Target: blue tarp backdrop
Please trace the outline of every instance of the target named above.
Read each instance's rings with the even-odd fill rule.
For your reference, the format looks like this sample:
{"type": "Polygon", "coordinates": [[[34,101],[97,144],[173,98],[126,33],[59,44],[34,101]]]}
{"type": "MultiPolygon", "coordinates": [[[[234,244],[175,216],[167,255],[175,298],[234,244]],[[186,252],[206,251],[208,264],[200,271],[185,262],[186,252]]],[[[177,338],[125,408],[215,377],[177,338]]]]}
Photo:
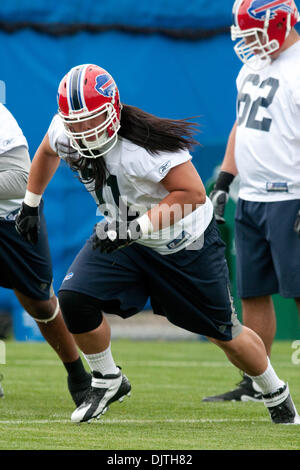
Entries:
{"type": "MultiPolygon", "coordinates": [[[[241,65],[234,53],[229,33],[217,35],[207,40],[175,39],[162,34],[131,33],[112,30],[99,33],[82,32],[58,37],[39,33],[27,27],[10,34],[0,29],[0,52],[1,60],[0,79],[6,86],[6,105],[16,118],[28,140],[32,158],[44,135],[57,108],[56,99],[57,87],[61,78],[71,67],[81,63],[96,63],[107,69],[114,77],[118,85],[122,101],[163,117],[177,118],[194,117],[201,127],[199,138],[202,145],[193,151],[194,163],[205,182],[222,158],[228,135],[235,117],[235,78],[241,65]]],[[[11,0],[0,2],[0,22],[73,23],[126,24],[157,27],[206,29],[230,25],[232,0],[212,1],[154,0],[150,1],[104,0],[100,2],[74,0],[48,1],[11,0]]],[[[91,197],[74,177],[73,173],[62,164],[45,193],[45,209],[54,268],[54,286],[57,290],[72,260],[91,232],[96,220],[96,207],[91,197]]],[[[0,292],[0,307],[12,300],[3,288],[0,292]]]]}
{"type": "Polygon", "coordinates": [[[0,8],[0,22],[7,22],[11,23],[22,22],[76,24],[100,24],[105,25],[118,24],[145,27],[161,27],[173,29],[191,28],[196,29],[212,29],[223,26],[229,26],[232,18],[231,12],[233,0],[218,0],[214,2],[210,0],[166,0],[102,0],[98,2],[94,0],[65,0],[57,2],[57,0],[34,0],[2,0],[0,8]]]}

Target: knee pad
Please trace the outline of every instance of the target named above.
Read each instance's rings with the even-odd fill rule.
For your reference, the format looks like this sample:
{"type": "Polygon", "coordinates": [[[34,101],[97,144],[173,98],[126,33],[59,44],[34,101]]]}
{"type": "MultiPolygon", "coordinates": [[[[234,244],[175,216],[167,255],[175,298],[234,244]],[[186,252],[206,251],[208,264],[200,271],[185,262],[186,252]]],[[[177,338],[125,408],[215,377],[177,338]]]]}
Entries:
{"type": "Polygon", "coordinates": [[[99,300],[95,298],[73,291],[61,290],[58,295],[60,308],[66,324],[69,330],[73,334],[79,334],[91,331],[97,328],[102,322],[103,317],[99,300]]]}

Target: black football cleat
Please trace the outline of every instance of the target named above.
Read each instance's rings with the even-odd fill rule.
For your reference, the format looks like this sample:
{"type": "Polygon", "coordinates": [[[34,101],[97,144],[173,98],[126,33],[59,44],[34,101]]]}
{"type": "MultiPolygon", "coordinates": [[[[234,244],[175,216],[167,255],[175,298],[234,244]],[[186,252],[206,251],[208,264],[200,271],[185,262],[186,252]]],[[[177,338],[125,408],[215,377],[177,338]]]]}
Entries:
{"type": "Polygon", "coordinates": [[[243,375],[243,379],[237,384],[237,388],[223,394],[212,396],[206,397],[201,401],[206,402],[214,402],[235,401],[241,401],[245,402],[247,401],[258,402],[262,402],[262,394],[254,389],[252,379],[246,375],[243,375]]]}
{"type": "Polygon", "coordinates": [[[265,405],[269,411],[272,422],[276,424],[300,424],[300,418],[298,414],[289,392],[288,384],[285,385],[272,394],[263,395],[263,400],[265,405]]]}

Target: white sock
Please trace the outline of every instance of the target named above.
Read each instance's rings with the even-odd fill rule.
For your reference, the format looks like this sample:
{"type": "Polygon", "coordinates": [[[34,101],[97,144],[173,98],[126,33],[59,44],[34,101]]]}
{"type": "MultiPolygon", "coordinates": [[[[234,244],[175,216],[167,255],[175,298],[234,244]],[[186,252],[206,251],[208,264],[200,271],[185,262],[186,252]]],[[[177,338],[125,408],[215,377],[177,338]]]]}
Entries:
{"type": "Polygon", "coordinates": [[[116,365],[112,356],[111,349],[110,345],[105,351],[95,354],[83,354],[91,370],[99,372],[103,375],[112,374],[116,374],[120,371],[116,365]]]}
{"type": "Polygon", "coordinates": [[[285,385],[283,381],[279,379],[272,366],[268,358],[268,366],[264,373],[258,376],[249,376],[260,389],[263,395],[269,394],[274,392],[285,385]]]}

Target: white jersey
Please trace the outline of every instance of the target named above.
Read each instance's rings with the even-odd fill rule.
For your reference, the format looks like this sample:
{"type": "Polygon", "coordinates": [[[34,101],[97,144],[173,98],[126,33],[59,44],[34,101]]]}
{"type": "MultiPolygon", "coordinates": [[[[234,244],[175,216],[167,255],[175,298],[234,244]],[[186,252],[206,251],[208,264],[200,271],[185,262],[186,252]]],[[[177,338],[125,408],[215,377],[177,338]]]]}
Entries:
{"type": "Polygon", "coordinates": [[[281,53],[279,57],[266,67],[259,71],[253,71],[246,64],[242,68],[237,79],[238,98],[237,113],[237,119],[238,123],[235,144],[235,159],[240,178],[240,188],[239,197],[246,200],[266,202],[271,201],[279,201],[300,198],[300,40],[292,46],[281,53]]]}
{"type": "Polygon", "coordinates": [[[18,210],[23,200],[25,193],[28,175],[30,168],[30,160],[27,141],[14,117],[4,105],[0,104],[0,218],[8,218],[13,217],[16,210],[18,210]]]}
{"type": "Polygon", "coordinates": [[[20,128],[17,122],[13,116],[4,105],[0,103],[0,155],[7,152],[12,149],[20,146],[24,146],[28,147],[27,141],[20,128]]]}
{"type": "MultiPolygon", "coordinates": [[[[190,160],[192,156],[186,151],[179,151],[175,153],[162,152],[157,155],[152,155],[143,148],[138,146],[126,139],[119,137],[117,144],[109,153],[102,157],[105,161],[109,175],[105,185],[101,191],[91,191],[95,183],[84,183],[91,193],[99,207],[101,213],[105,215],[108,221],[115,220],[122,211],[122,217],[126,211],[128,216],[134,218],[150,209],[167,196],[168,192],[160,182],[172,168],[190,160]]],[[[207,198],[205,203],[175,224],[137,242],[155,250],[162,254],[169,254],[183,249],[201,236],[211,221],[213,213],[211,201],[207,198]]],[[[61,150],[62,144],[69,146],[69,141],[65,134],[63,124],[57,114],[53,119],[48,131],[50,146],[62,159],[66,155],[61,150]]]]}

